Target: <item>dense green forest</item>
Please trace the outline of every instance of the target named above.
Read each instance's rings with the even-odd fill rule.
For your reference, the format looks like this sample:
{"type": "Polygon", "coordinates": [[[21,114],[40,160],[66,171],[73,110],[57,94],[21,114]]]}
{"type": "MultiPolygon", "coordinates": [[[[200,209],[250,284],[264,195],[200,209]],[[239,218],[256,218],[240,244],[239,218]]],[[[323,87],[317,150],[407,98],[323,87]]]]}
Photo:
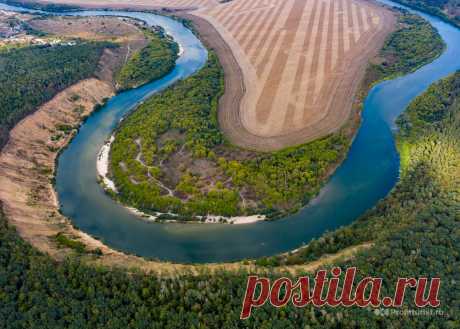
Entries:
{"type": "MultiPolygon", "coordinates": [[[[211,52],[207,65],[198,73],[148,100],[124,121],[116,134],[111,153],[111,170],[119,191],[118,198],[123,202],[149,213],[160,212],[174,212],[180,217],[161,216],[162,219],[173,219],[188,220],[209,214],[226,216],[264,214],[269,218],[276,218],[298,210],[317,194],[327,175],[343,157],[350,145],[351,135],[343,131],[313,142],[272,153],[260,153],[239,149],[228,144],[219,130],[217,119],[217,101],[223,90],[223,73],[216,56],[211,52]]],[[[363,91],[373,82],[412,70],[437,57],[445,47],[438,33],[420,17],[403,13],[399,19],[400,28],[389,37],[381,53],[384,61],[369,68],[363,91]]]]}
{"type": "Polygon", "coordinates": [[[22,48],[0,53],[0,148],[6,143],[9,130],[21,119],[35,110],[40,105],[49,100],[59,92],[80,80],[91,76],[95,71],[103,48],[110,45],[106,43],[87,42],[78,44],[74,46],[37,46],[22,48]]]}
{"type": "Polygon", "coordinates": [[[372,81],[379,81],[383,79],[388,79],[409,73],[432,61],[440,55],[445,48],[445,44],[437,31],[430,23],[419,16],[411,14],[405,10],[401,10],[398,16],[397,29],[386,40],[384,46],[380,52],[379,62],[371,64],[367,71],[367,80],[372,81]]]}
{"type": "Polygon", "coordinates": [[[421,10],[439,17],[460,27],[460,0],[394,0],[394,1],[402,4],[412,8],[421,10]]]}
{"type": "Polygon", "coordinates": [[[154,31],[145,29],[144,32],[149,41],[148,45],[132,55],[126,63],[116,75],[116,82],[121,90],[135,88],[149,82],[160,78],[167,74],[174,68],[176,60],[178,56],[178,44],[171,39],[160,26],[154,31]]]}
{"type": "MultiPolygon", "coordinates": [[[[428,218],[406,232],[402,232],[376,248],[358,256],[351,264],[360,268],[360,277],[368,274],[385,278],[384,293],[388,294],[397,276],[439,275],[442,279],[441,306],[444,316],[378,316],[370,308],[314,308],[310,306],[299,309],[290,306],[278,309],[267,305],[260,309],[254,310],[251,318],[244,321],[238,320],[248,273],[234,273],[202,274],[197,276],[179,275],[168,278],[86,266],[75,257],[58,263],[39,253],[18,237],[14,229],[7,226],[4,218],[0,214],[0,327],[5,329],[84,328],[136,329],[149,328],[167,329],[202,328],[252,328],[256,329],[273,328],[285,329],[312,328],[360,328],[364,329],[377,328],[434,328],[453,329],[459,326],[459,289],[454,280],[459,281],[458,240],[458,218],[456,223],[457,241],[448,235],[451,230],[455,230],[454,221],[447,221],[443,211],[439,210],[432,213],[438,216],[428,218]]],[[[413,308],[408,295],[406,308],[413,308]]]]}

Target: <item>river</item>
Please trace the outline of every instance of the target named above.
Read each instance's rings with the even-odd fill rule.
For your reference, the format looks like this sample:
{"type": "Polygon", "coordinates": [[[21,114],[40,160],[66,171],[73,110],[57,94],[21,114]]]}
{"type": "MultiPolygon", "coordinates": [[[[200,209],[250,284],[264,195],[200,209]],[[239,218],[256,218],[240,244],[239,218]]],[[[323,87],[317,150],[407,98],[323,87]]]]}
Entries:
{"type": "MultiPolygon", "coordinates": [[[[143,20],[151,25],[161,25],[184,48],[184,54],[179,58],[173,71],[163,78],[140,88],[122,93],[112,98],[102,110],[95,113],[83,124],[79,132],[60,157],[56,175],[56,188],[61,205],[61,210],[79,229],[99,239],[112,248],[145,257],[176,262],[199,263],[232,261],[271,255],[295,249],[326,232],[351,223],[386,196],[397,182],[399,173],[399,159],[394,142],[395,120],[411,101],[435,81],[460,69],[460,30],[435,17],[412,10],[427,19],[439,32],[447,45],[446,51],[435,61],[406,76],[378,84],[369,93],[365,101],[361,126],[346,159],[339,167],[315,199],[297,214],[274,222],[261,222],[245,225],[154,223],[143,221],[107,196],[97,181],[96,160],[99,150],[123,117],[141,101],[171,84],[196,72],[206,61],[207,51],[196,37],[180,23],[169,18],[148,13],[119,11],[115,12],[99,11],[88,11],[74,12],[70,15],[90,16],[95,15],[114,15],[131,17],[143,20]]],[[[0,4],[0,8],[21,11],[26,9],[0,4]]],[[[382,0],[383,3],[401,6],[382,0]]]]}

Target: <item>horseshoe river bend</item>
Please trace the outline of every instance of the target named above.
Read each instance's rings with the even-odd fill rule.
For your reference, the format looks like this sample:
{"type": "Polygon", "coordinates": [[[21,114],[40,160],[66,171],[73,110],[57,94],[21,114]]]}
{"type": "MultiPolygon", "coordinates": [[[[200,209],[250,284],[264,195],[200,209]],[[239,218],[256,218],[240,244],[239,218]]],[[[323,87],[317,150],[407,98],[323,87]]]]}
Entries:
{"type": "MultiPolygon", "coordinates": [[[[151,25],[160,25],[181,45],[184,51],[173,71],[163,78],[138,88],[114,96],[103,109],[90,116],[68,147],[60,156],[56,174],[56,188],[63,213],[81,230],[99,239],[112,248],[149,258],[185,263],[224,262],[271,255],[292,250],[329,231],[350,223],[388,194],[397,182],[399,173],[399,158],[394,141],[395,120],[411,101],[435,81],[460,69],[460,30],[438,18],[415,11],[426,19],[437,29],[447,45],[447,49],[439,58],[415,72],[396,79],[377,84],[369,93],[365,100],[361,126],[345,160],[322,188],[320,194],[298,213],[277,221],[269,222],[263,221],[247,225],[158,223],[144,221],[108,196],[97,181],[96,160],[99,151],[123,117],[138,104],[153,94],[194,73],[203,66],[207,58],[207,51],[194,34],[179,22],[169,18],[149,13],[116,11],[80,11],[65,14],[84,16],[104,15],[125,16],[142,20],[151,25]]],[[[33,11],[1,4],[0,8],[16,11],[33,11]]],[[[401,6],[388,1],[379,1],[388,5],[401,6]]]]}

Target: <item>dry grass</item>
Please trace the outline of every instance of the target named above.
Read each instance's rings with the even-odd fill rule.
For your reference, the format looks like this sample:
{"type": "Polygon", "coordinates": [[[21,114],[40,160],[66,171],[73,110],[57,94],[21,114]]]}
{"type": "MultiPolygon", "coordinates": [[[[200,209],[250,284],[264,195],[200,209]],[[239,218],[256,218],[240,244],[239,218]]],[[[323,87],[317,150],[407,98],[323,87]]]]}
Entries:
{"type": "Polygon", "coordinates": [[[94,40],[112,40],[118,42],[124,42],[128,41],[135,42],[141,42],[145,39],[139,29],[133,25],[131,20],[123,18],[109,17],[54,17],[49,19],[37,19],[29,21],[29,24],[36,29],[49,33],[65,37],[89,39],[94,40]]]}
{"type": "Polygon", "coordinates": [[[34,114],[30,115],[20,122],[10,133],[9,141],[0,154],[0,199],[3,204],[4,211],[10,223],[14,224],[22,237],[41,250],[55,255],[59,252],[53,248],[50,238],[68,225],[69,232],[73,230],[66,219],[58,213],[58,202],[52,185],[51,179],[59,149],[66,145],[71,136],[67,135],[56,141],[52,141],[52,137],[58,133],[56,126],[64,124],[74,126],[80,122],[83,116],[91,112],[95,104],[101,102],[104,97],[109,97],[113,95],[113,88],[105,82],[92,78],[78,83],[55,96],[52,100],[40,107],[34,114]],[[75,101],[70,100],[73,95],[78,95],[79,99],[75,101]]]}

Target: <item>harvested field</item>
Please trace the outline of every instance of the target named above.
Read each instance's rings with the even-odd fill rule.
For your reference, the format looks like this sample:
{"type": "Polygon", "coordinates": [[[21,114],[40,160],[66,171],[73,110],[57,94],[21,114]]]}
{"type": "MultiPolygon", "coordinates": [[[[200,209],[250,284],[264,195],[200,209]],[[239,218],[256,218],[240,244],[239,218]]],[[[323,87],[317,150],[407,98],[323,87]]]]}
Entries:
{"type": "Polygon", "coordinates": [[[132,24],[134,21],[126,18],[108,17],[55,17],[48,19],[36,19],[29,21],[29,24],[36,29],[49,33],[65,37],[89,39],[98,41],[102,40],[125,41],[130,40],[140,42],[145,41],[143,34],[137,27],[132,24]]]}
{"type": "Polygon", "coordinates": [[[235,97],[222,100],[220,111],[220,124],[229,139],[237,145],[265,151],[274,150],[312,140],[338,130],[349,118],[355,93],[361,80],[368,61],[382,45],[386,36],[394,27],[394,17],[390,12],[369,2],[352,0],[324,0],[258,1],[250,2],[236,0],[226,4],[192,13],[208,20],[230,47],[242,72],[245,92],[239,107],[235,107],[235,97]]]}

